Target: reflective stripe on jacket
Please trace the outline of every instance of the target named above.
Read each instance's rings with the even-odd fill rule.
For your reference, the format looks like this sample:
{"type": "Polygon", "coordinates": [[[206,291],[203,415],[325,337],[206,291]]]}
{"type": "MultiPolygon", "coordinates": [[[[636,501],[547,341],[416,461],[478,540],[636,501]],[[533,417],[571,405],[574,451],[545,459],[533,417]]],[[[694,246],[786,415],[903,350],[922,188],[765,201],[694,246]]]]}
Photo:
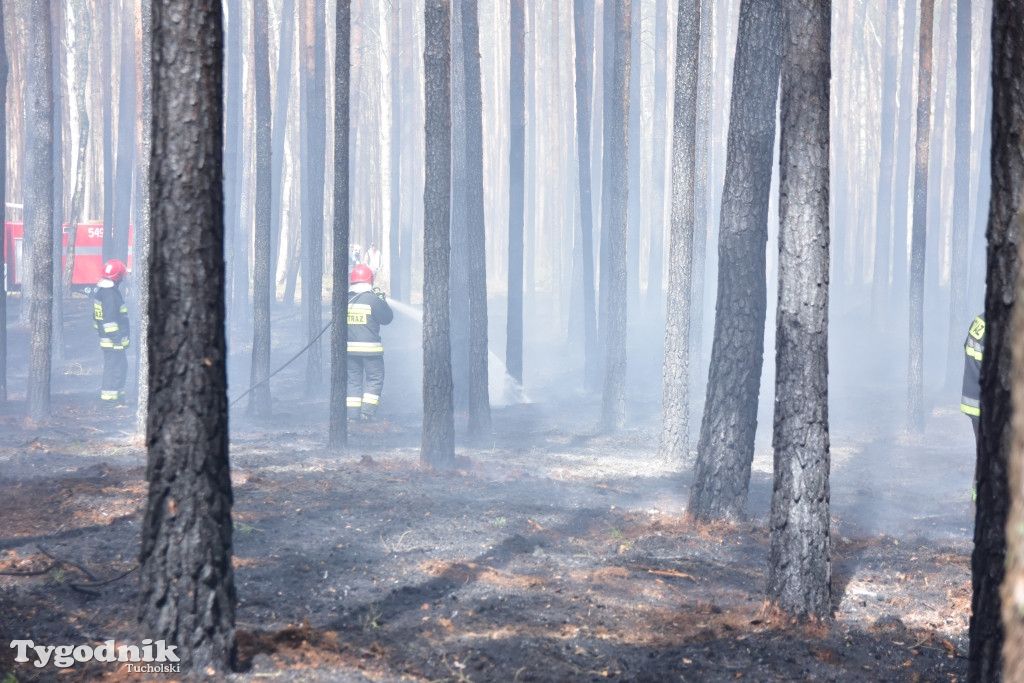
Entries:
{"type": "Polygon", "coordinates": [[[979,417],[981,412],[980,397],[980,376],[984,345],[985,321],[983,314],[975,317],[965,341],[965,358],[962,391],[961,411],[971,417],[979,417]]]}
{"type": "Polygon", "coordinates": [[[106,349],[124,349],[130,344],[130,333],[127,307],[117,285],[107,280],[102,280],[97,287],[93,303],[94,321],[94,328],[98,330],[100,347],[106,349]]]}
{"type": "Polygon", "coordinates": [[[347,311],[347,352],[351,354],[368,355],[382,355],[384,350],[380,334],[380,326],[389,324],[393,320],[394,314],[384,297],[370,291],[349,291],[349,303],[347,311]]]}

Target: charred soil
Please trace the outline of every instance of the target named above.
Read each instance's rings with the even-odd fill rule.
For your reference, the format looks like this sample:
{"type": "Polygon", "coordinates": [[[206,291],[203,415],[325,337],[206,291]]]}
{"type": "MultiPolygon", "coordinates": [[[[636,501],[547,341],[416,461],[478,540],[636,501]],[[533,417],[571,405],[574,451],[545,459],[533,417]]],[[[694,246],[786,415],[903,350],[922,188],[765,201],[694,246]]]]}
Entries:
{"type": "MultiPolygon", "coordinates": [[[[456,471],[434,472],[419,464],[419,416],[409,403],[384,404],[380,422],[352,425],[346,453],[326,451],[326,398],[305,396],[298,380],[283,379],[273,417],[256,419],[240,403],[231,417],[239,670],[231,680],[336,681],[790,681],[965,681],[970,591],[970,502],[961,481],[905,510],[921,470],[910,459],[938,457],[919,443],[896,445],[904,458],[882,479],[853,465],[871,461],[871,446],[835,439],[833,498],[840,497],[833,526],[833,615],[822,622],[791,621],[763,603],[768,542],[765,501],[771,490],[760,445],[751,490],[751,520],[742,524],[689,525],[682,518],[693,462],[668,463],[658,460],[656,420],[611,435],[595,428],[596,402],[580,395],[567,409],[540,402],[495,408],[495,433],[484,443],[459,437],[456,471]],[[857,514],[867,496],[873,510],[902,510],[905,524],[886,527],[857,514]]],[[[11,400],[0,406],[0,681],[149,680],[114,663],[78,663],[67,669],[16,662],[8,643],[19,638],[49,645],[136,642],[137,559],[145,489],[145,448],[136,433],[134,408],[100,406],[98,399],[99,353],[90,345],[55,365],[54,418],[43,426],[27,423],[17,370],[13,371],[11,400]]],[[[402,392],[400,376],[389,379],[392,394],[402,392]]],[[[176,674],[155,674],[151,680],[175,680],[176,674]]],[[[16,341],[10,367],[18,367],[16,341]]]]}

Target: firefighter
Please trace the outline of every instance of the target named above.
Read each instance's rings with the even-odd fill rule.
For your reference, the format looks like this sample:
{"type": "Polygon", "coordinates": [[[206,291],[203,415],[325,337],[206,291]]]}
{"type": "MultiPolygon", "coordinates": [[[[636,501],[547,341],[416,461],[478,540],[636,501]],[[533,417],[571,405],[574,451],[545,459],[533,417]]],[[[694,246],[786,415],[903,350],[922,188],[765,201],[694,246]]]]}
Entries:
{"type": "Polygon", "coordinates": [[[380,326],[389,324],[394,316],[383,291],[373,286],[374,276],[372,269],[360,263],[354,267],[350,274],[350,284],[347,314],[347,402],[348,418],[352,420],[373,421],[383,387],[385,370],[383,355],[384,350],[380,334],[380,326]]]}
{"type": "Polygon", "coordinates": [[[961,411],[970,417],[976,439],[978,435],[981,410],[980,405],[980,376],[984,345],[985,323],[984,314],[979,314],[974,319],[969,329],[965,342],[965,360],[962,389],[961,411]]]}
{"type": "MultiPolygon", "coordinates": [[[[976,449],[979,432],[981,410],[980,403],[980,378],[984,344],[985,324],[984,313],[975,317],[969,329],[965,342],[965,361],[963,377],[961,405],[961,411],[970,417],[976,441],[976,449]]],[[[971,492],[972,501],[976,501],[977,493],[977,471],[975,471],[971,492]]]]}
{"type": "Polygon", "coordinates": [[[103,265],[103,276],[97,284],[94,300],[94,327],[98,330],[100,346],[104,355],[104,368],[101,389],[101,399],[108,404],[120,404],[124,397],[124,389],[127,377],[127,365],[126,350],[130,342],[130,333],[127,309],[119,287],[127,272],[126,264],[114,258],[103,265]]]}

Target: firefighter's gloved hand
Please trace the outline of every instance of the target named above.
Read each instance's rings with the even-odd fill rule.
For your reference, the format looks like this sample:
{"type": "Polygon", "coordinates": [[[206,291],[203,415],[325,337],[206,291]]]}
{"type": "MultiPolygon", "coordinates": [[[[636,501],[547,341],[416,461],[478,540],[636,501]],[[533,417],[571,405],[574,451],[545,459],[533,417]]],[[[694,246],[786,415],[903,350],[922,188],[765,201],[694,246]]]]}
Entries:
{"type": "Polygon", "coordinates": [[[386,300],[386,295],[384,291],[378,287],[373,287],[372,292],[376,295],[382,300],[386,300]]]}
{"type": "Polygon", "coordinates": [[[125,337],[123,338],[122,339],[121,344],[123,348],[127,348],[129,346],[130,342],[130,338],[126,337],[125,337]]]}

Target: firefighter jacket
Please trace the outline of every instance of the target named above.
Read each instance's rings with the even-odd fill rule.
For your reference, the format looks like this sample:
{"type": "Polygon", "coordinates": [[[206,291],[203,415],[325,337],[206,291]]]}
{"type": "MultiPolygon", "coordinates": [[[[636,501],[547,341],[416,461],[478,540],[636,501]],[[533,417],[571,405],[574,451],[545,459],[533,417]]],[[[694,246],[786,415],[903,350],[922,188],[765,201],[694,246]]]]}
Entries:
{"type": "Polygon", "coordinates": [[[984,344],[985,324],[984,315],[980,314],[974,318],[965,342],[965,358],[961,406],[961,411],[974,419],[980,416],[980,375],[984,344]]]}
{"type": "Polygon", "coordinates": [[[372,290],[366,283],[355,283],[349,291],[349,302],[347,312],[347,350],[348,354],[369,355],[382,355],[384,350],[380,334],[380,326],[389,324],[393,319],[394,315],[383,293],[372,290]]]}
{"type": "Polygon", "coordinates": [[[96,293],[94,297],[94,326],[98,331],[101,349],[123,350],[129,345],[130,339],[129,319],[127,313],[127,309],[117,283],[105,278],[97,284],[96,293]]]}

